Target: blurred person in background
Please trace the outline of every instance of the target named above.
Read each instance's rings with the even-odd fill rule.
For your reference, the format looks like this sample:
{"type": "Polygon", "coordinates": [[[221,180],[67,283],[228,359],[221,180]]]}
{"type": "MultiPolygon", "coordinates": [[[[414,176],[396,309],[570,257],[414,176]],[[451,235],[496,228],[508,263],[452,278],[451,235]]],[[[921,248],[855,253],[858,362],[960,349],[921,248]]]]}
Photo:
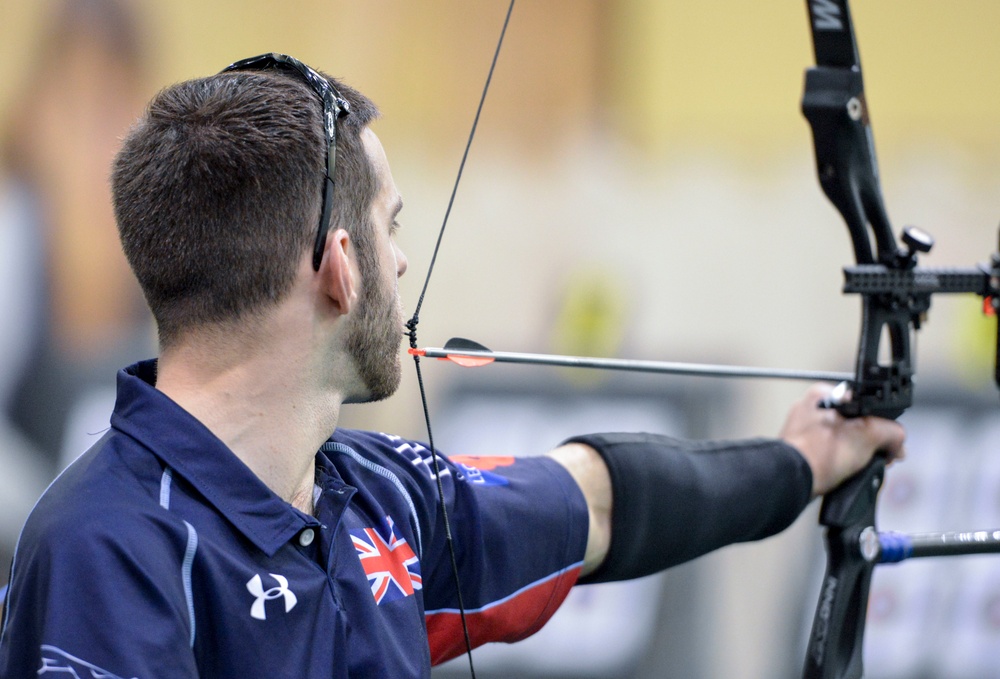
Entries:
{"type": "Polygon", "coordinates": [[[131,5],[120,0],[61,0],[54,5],[19,95],[15,97],[0,144],[0,329],[0,584],[5,583],[15,540],[29,508],[54,475],[106,431],[114,403],[114,368],[148,353],[154,344],[148,313],[119,245],[110,199],[109,166],[125,132],[143,108],[143,38],[131,5]]]}

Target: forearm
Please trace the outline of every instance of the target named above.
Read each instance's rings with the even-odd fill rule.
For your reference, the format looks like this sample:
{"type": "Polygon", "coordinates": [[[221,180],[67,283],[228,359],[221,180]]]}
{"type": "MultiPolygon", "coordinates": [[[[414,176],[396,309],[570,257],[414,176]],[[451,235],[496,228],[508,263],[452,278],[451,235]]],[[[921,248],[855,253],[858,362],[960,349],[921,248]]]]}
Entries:
{"type": "Polygon", "coordinates": [[[587,545],[581,575],[585,576],[594,571],[603,563],[607,555],[611,538],[612,492],[610,475],[606,463],[593,447],[580,443],[567,443],[550,452],[548,455],[565,467],[580,488],[587,502],[589,521],[587,545]]]}
{"type": "Polygon", "coordinates": [[[561,452],[572,446],[587,448],[604,463],[605,481],[600,481],[600,469],[592,466],[581,487],[589,502],[592,521],[604,522],[591,531],[582,582],[598,582],[640,577],[697,557],[725,545],[768,537],[788,527],[810,500],[813,482],[809,464],[794,448],[780,441],[762,439],[734,442],[694,442],[647,434],[601,434],[571,438],[556,454],[587,459],[581,451],[561,452]],[[603,483],[610,494],[610,503],[601,502],[600,489],[603,483]],[[608,506],[610,515],[601,508],[608,506]]]}

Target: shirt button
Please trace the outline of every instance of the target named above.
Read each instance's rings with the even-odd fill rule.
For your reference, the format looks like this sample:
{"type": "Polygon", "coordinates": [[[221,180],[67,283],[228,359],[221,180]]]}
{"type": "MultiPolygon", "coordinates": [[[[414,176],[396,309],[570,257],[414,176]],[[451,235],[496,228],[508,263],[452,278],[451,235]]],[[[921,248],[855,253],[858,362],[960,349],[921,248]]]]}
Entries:
{"type": "Polygon", "coordinates": [[[313,543],[315,537],[315,533],[313,529],[309,528],[304,530],[300,533],[299,540],[299,544],[303,547],[307,547],[313,543]]]}

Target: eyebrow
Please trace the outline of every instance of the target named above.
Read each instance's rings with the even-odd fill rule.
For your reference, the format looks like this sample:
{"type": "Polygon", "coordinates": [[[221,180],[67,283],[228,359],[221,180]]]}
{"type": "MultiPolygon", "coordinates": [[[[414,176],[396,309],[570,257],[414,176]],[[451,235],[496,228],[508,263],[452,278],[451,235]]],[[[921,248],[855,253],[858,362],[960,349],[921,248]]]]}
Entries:
{"type": "Polygon", "coordinates": [[[396,203],[391,213],[391,217],[394,221],[403,208],[403,201],[401,197],[397,197],[396,203]]]}

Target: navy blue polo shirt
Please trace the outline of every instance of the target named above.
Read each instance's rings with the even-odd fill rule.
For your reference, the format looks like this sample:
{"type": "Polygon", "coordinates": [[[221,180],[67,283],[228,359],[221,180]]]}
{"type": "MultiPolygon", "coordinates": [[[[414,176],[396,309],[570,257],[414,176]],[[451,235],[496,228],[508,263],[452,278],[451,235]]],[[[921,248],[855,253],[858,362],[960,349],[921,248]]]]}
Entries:
{"type": "MultiPolygon", "coordinates": [[[[148,360],[118,373],[118,400],[107,434],[53,483],[31,513],[17,546],[0,639],[0,677],[34,676],[44,671],[75,671],[77,675],[132,678],[197,677],[244,679],[256,677],[428,677],[431,665],[462,653],[464,644],[430,452],[422,444],[379,433],[338,430],[317,454],[315,517],[304,514],[276,496],[207,428],[154,387],[156,363],[148,360]]],[[[559,605],[578,576],[586,544],[588,521],[584,498],[567,472],[549,458],[497,458],[441,460],[440,473],[455,540],[464,598],[473,644],[521,639],[539,629],[559,605]]]]}

